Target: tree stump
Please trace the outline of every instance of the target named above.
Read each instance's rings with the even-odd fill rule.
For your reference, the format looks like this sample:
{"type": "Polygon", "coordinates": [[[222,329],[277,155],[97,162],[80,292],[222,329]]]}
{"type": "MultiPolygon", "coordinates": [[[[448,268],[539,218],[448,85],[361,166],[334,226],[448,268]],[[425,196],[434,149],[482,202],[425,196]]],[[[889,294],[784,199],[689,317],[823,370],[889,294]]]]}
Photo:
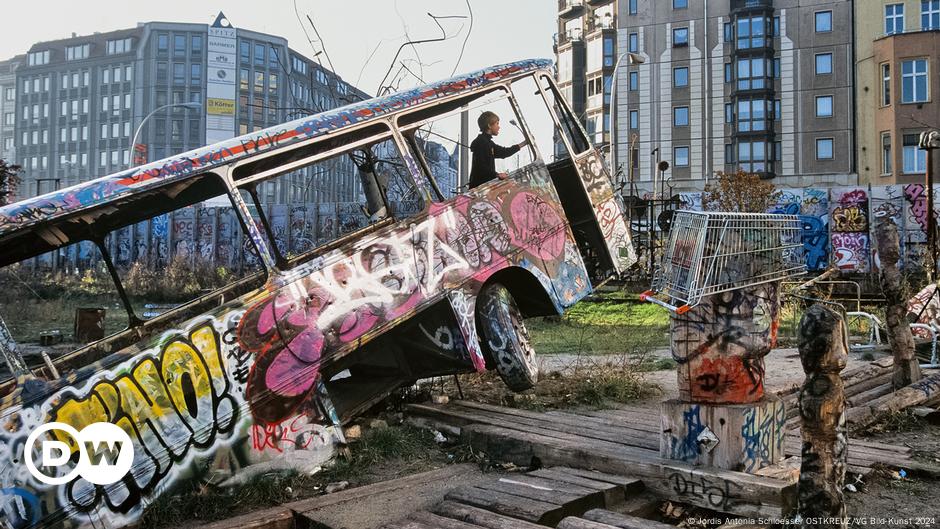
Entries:
{"type": "MultiPolygon", "coordinates": [[[[803,519],[802,528],[834,527],[834,524],[810,523],[806,521],[821,522],[821,518],[845,518],[846,512],[843,490],[845,477],[848,438],[846,428],[844,386],[840,374],[847,361],[848,345],[843,316],[817,303],[804,313],[799,325],[799,352],[806,378],[799,395],[799,405],[801,420],[802,456],[798,490],[799,512],[803,519]]],[[[847,527],[847,523],[841,523],[839,527],[847,527]]]]}
{"type": "Polygon", "coordinates": [[[905,387],[922,378],[919,364],[915,354],[914,341],[907,317],[907,301],[904,290],[901,273],[898,267],[900,256],[900,246],[898,228],[890,217],[884,216],[877,219],[875,230],[875,235],[880,263],[879,280],[887,302],[886,315],[887,334],[894,358],[894,371],[893,382],[895,390],[905,387]]]}

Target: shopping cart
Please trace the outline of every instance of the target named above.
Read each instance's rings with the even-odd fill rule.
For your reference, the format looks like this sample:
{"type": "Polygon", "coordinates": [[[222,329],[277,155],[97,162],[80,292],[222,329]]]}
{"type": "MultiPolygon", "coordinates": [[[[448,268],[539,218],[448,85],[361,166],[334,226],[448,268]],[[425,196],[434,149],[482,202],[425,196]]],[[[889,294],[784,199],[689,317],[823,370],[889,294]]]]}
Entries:
{"type": "Polygon", "coordinates": [[[678,211],[675,215],[660,265],[655,272],[651,289],[641,294],[641,300],[652,302],[679,314],[683,314],[698,304],[705,296],[789,278],[802,274],[806,271],[801,237],[802,225],[797,215],[678,211]]]}

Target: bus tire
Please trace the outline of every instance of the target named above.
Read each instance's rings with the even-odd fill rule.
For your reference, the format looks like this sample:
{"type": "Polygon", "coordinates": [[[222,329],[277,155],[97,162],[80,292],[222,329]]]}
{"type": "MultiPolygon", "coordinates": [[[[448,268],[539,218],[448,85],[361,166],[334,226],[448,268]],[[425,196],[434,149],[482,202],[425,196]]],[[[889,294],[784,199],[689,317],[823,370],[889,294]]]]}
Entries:
{"type": "Polygon", "coordinates": [[[538,368],[535,357],[535,352],[524,324],[522,315],[514,299],[506,287],[499,283],[491,283],[482,289],[477,299],[478,314],[482,330],[482,344],[485,351],[491,358],[500,377],[511,390],[518,392],[533,388],[538,378],[538,368]]]}

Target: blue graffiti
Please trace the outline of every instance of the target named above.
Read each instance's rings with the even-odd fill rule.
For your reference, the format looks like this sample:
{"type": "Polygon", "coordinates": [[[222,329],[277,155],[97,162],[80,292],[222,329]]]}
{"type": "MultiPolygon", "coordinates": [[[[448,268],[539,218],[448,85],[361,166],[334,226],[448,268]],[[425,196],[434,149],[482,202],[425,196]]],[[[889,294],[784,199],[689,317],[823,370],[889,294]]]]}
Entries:
{"type": "Polygon", "coordinates": [[[33,526],[40,521],[41,510],[39,498],[31,492],[25,489],[17,487],[0,489],[0,511],[6,515],[6,520],[16,529],[33,526]]]}
{"type": "Polygon", "coordinates": [[[698,438],[701,433],[707,428],[701,423],[700,412],[700,406],[692,404],[687,412],[683,412],[684,428],[684,435],[682,439],[672,436],[671,443],[672,453],[671,458],[676,460],[689,461],[697,459],[700,454],[700,446],[698,438]]]}
{"type": "Polygon", "coordinates": [[[812,271],[825,270],[828,266],[829,242],[828,228],[820,217],[800,215],[802,227],[802,241],[804,248],[804,256],[808,270],[812,271]]]}

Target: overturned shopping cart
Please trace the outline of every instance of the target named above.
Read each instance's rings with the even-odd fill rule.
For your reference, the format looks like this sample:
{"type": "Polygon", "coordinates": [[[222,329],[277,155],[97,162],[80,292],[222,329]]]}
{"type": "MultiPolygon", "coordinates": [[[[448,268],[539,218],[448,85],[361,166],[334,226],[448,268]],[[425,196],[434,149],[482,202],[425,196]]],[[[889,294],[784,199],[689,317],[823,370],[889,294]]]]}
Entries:
{"type": "Polygon", "coordinates": [[[675,215],[661,262],[655,273],[651,289],[640,296],[642,300],[653,302],[679,314],[683,314],[698,304],[706,296],[797,276],[805,272],[801,235],[802,225],[797,215],[678,211],[675,215]]]}

